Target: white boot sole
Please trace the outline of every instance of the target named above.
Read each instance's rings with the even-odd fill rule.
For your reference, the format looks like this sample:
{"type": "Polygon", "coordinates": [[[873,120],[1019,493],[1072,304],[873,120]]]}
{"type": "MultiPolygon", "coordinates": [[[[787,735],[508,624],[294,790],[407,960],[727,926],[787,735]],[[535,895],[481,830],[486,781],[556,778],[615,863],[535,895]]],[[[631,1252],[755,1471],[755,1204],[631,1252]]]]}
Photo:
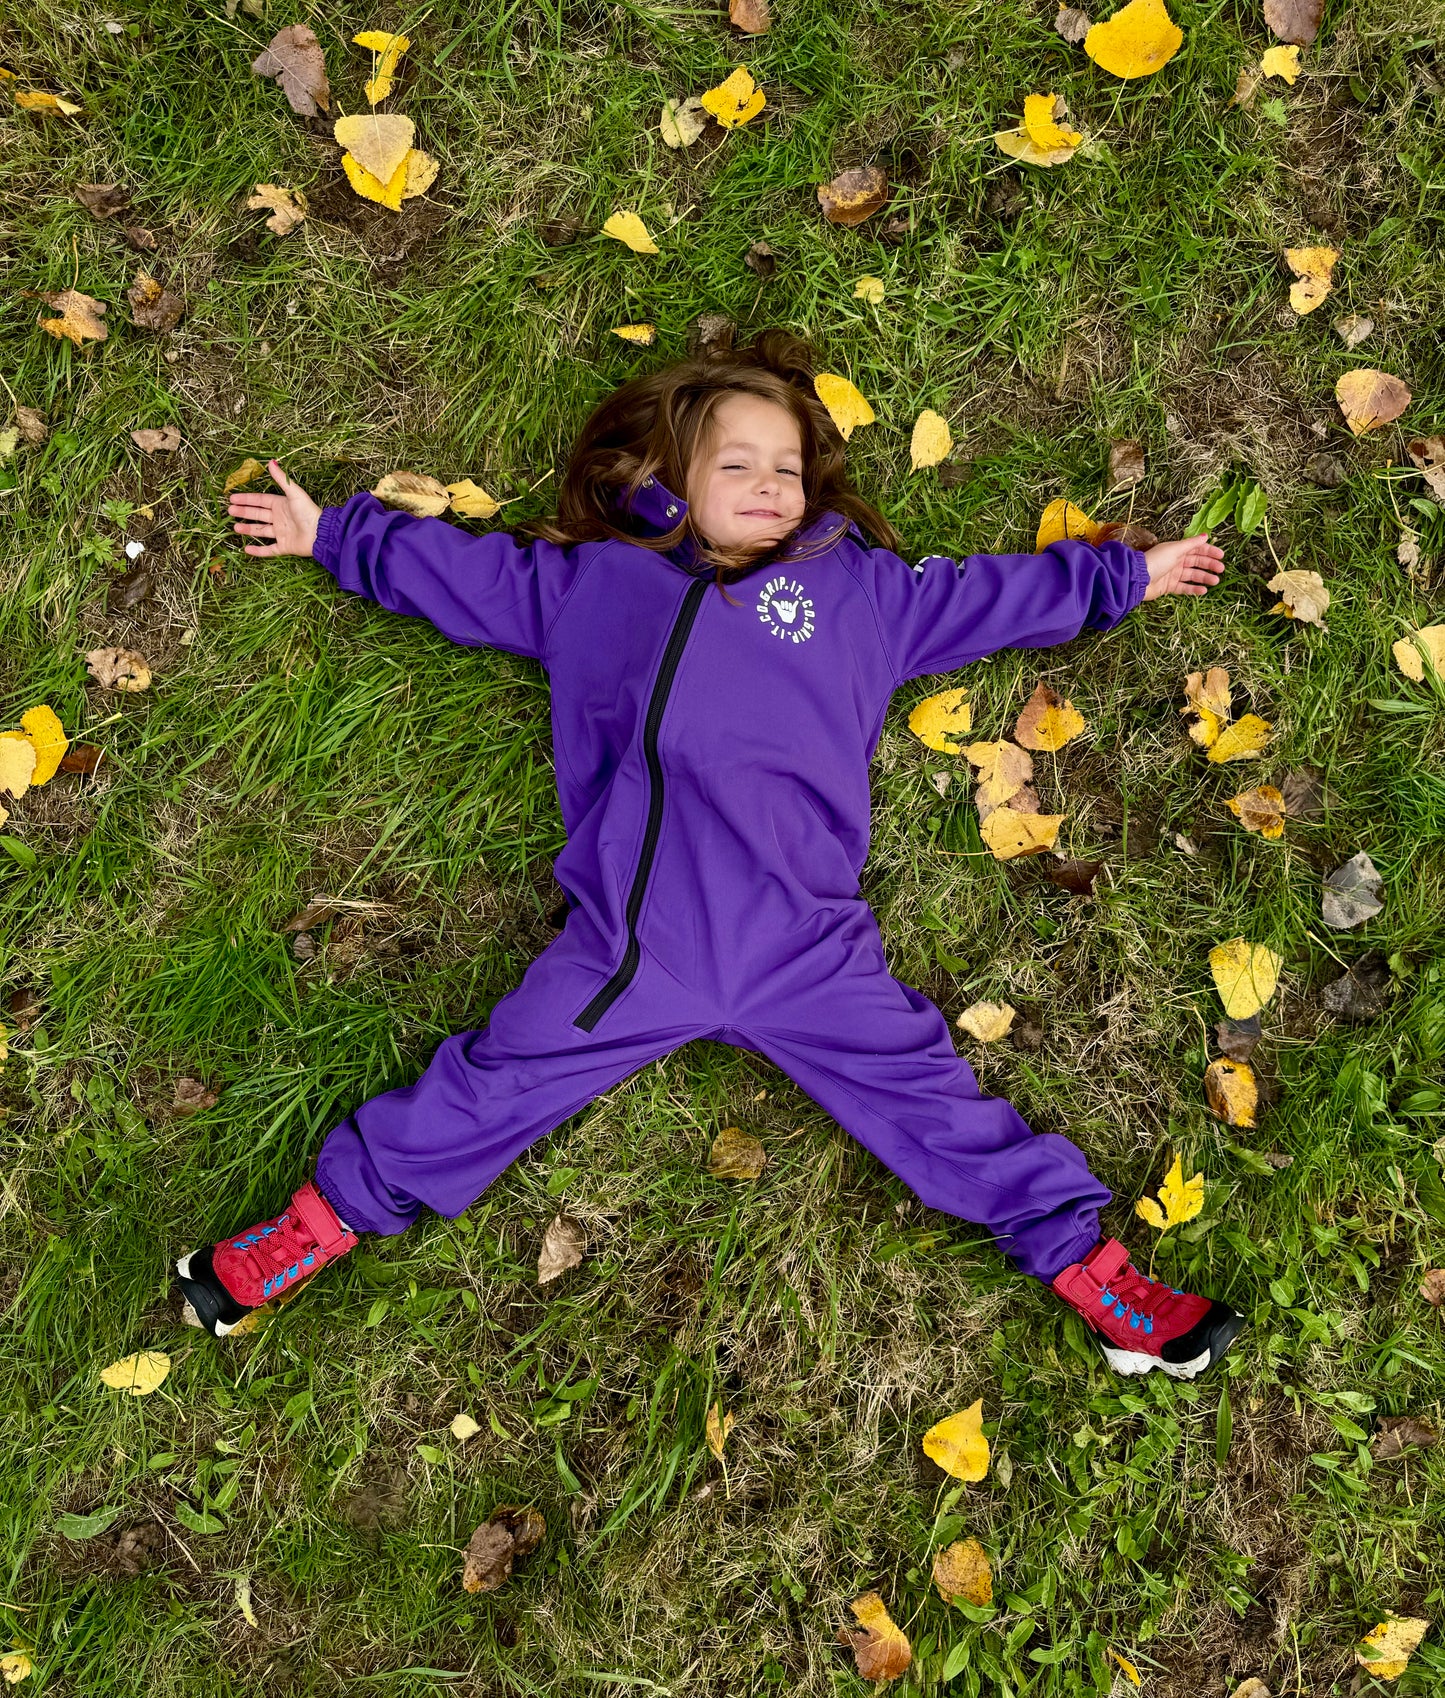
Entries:
{"type": "Polygon", "coordinates": [[[1172,1363],[1156,1355],[1130,1352],[1107,1346],[1101,1346],[1103,1354],[1115,1372],[1125,1376],[1140,1375],[1158,1368],[1176,1379],[1192,1380],[1209,1365],[1210,1355],[1208,1350],[1187,1362],[1172,1363]]]}

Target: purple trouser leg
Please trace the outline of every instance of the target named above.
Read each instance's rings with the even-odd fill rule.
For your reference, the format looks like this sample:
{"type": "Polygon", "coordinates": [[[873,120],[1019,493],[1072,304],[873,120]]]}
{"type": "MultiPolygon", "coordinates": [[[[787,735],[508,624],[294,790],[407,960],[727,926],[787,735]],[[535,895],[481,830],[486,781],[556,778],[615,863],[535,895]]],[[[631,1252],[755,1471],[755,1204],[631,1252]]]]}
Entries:
{"type": "Polygon", "coordinates": [[[424,1208],[457,1216],[529,1145],[634,1071],[696,1037],[717,1037],[764,1053],[931,1207],[984,1226],[1021,1270],[1045,1282],[1089,1251],[1098,1239],[1098,1210],[1112,1195],[1089,1171],[1082,1153],[1064,1136],[1034,1134],[1006,1100],[981,1096],[972,1072],[954,1050],[946,1020],[925,997],[889,976],[872,913],[860,902],[832,932],[757,976],[727,1011],[709,1005],[644,952],[638,976],[590,1033],[572,1023],[610,971],[586,945],[588,927],[578,913],[512,992],[496,1003],[486,1027],[445,1040],[417,1084],[370,1099],[329,1135],[320,1154],[317,1183],[345,1222],[356,1230],[396,1234],[424,1208]]]}

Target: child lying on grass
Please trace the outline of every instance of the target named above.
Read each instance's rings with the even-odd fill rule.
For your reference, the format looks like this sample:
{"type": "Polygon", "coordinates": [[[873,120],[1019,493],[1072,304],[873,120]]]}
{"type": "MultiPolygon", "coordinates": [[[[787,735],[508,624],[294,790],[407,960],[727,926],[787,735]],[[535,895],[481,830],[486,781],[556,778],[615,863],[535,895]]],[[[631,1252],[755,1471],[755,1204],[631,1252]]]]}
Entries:
{"type": "Polygon", "coordinates": [[[848,482],[842,438],[814,392],[807,346],[781,331],[767,331],[745,351],[684,362],[627,383],[592,413],[571,458],[555,519],[532,522],[528,542],[499,530],[482,536],[387,508],[366,492],[322,511],[272,460],[279,495],[234,493],[229,508],[252,556],[311,555],[346,589],[431,623],[459,644],[500,648],[540,660],[551,676],[558,792],[569,841],[554,866],[570,907],[564,929],[479,1027],[444,1040],[417,1083],[367,1100],[323,1141],[315,1173],[280,1214],[181,1258],[176,1276],[195,1319],[217,1335],[354,1247],[360,1233],[399,1234],[426,1208],[456,1217],[529,1145],[638,1069],[694,1038],[724,1041],[767,1056],[932,1207],[986,1227],[1020,1270],[1047,1285],[1086,1320],[1115,1370],[1192,1378],[1221,1358],[1244,1322],[1230,1307],[1146,1278],[1118,1240],[1100,1238],[1098,1211],[1112,1196],[1066,1137],[1033,1133],[1006,1100],[982,1096],[938,1009],[889,973],[876,921],[858,889],[869,841],[869,765],[892,693],[906,679],[954,670],[1007,646],[1044,647],[1118,623],[1137,603],[1170,593],[1201,594],[1217,582],[1223,554],[1202,535],[1137,551],[1120,541],[1061,540],[1039,554],[903,561],[896,531],[848,482]]]}

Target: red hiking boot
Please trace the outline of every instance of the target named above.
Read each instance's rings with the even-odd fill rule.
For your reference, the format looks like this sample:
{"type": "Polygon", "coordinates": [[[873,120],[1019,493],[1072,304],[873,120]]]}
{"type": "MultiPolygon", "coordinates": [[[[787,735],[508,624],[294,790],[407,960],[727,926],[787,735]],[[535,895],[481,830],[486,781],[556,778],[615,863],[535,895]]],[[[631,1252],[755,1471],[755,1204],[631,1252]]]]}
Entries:
{"type": "Polygon", "coordinates": [[[1244,1318],[1225,1304],[1183,1292],[1147,1278],[1132,1265],[1126,1247],[1115,1238],[1101,1241],[1082,1261],[1065,1268],[1052,1282],[1052,1288],[1098,1335],[1103,1354],[1116,1371],[1129,1376],[1158,1368],[1174,1378],[1193,1379],[1219,1361],[1244,1325],[1244,1318]]]}
{"type": "Polygon", "coordinates": [[[247,1314],[290,1295],[299,1284],[358,1244],[357,1235],[344,1226],[331,1206],[310,1181],[295,1192],[289,1208],[279,1216],[181,1258],[176,1265],[176,1281],[197,1324],[217,1336],[226,1336],[247,1314]]]}

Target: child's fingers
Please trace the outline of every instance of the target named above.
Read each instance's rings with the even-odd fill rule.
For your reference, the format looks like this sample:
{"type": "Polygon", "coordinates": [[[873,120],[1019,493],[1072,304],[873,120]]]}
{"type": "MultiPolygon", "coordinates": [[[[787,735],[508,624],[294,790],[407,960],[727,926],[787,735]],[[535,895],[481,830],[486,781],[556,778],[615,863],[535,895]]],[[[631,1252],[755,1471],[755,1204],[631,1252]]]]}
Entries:
{"type": "Polygon", "coordinates": [[[289,492],[292,486],[291,481],[277,460],[273,459],[268,462],[268,471],[275,481],[285,490],[289,492]]]}

